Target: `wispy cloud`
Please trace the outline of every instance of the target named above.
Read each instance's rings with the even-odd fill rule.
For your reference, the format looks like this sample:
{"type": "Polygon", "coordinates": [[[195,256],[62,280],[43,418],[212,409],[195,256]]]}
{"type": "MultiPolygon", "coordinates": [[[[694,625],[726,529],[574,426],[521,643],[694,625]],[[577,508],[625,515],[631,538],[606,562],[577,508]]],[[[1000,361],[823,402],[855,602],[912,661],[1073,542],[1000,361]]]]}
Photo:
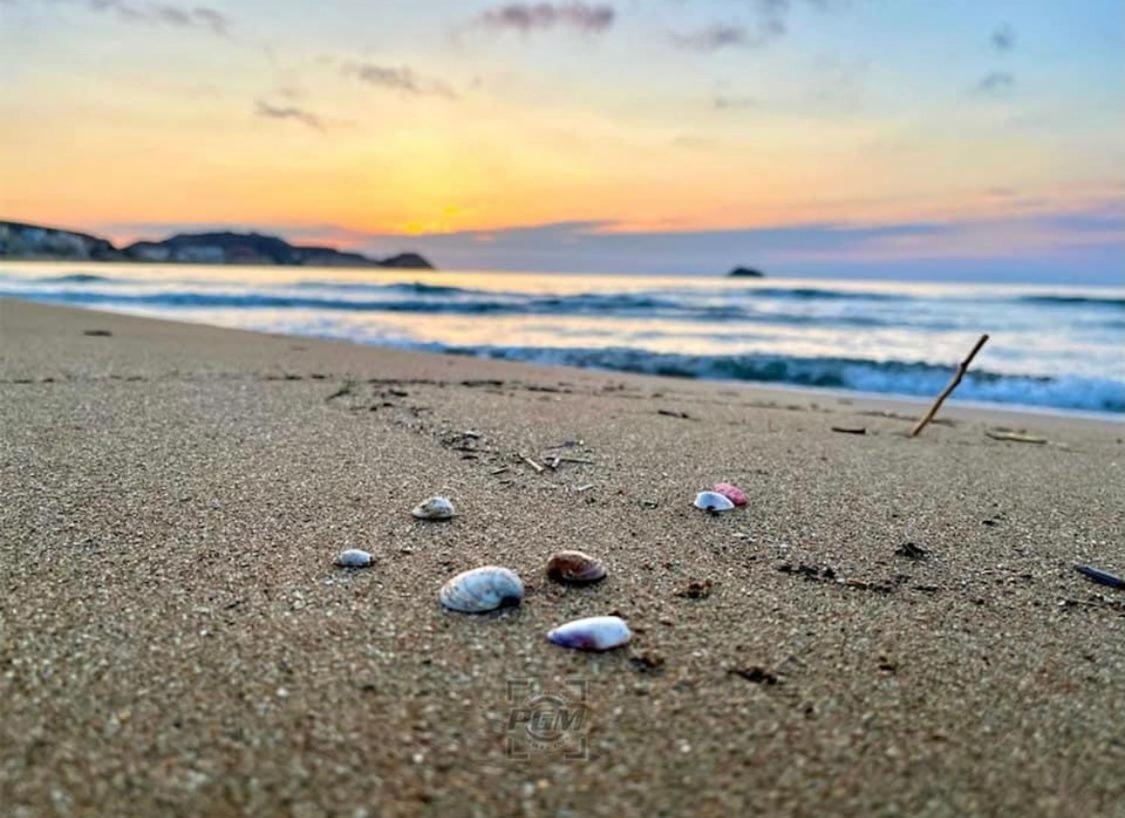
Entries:
{"type": "Polygon", "coordinates": [[[1016,41],[1016,32],[1010,24],[1004,23],[994,30],[990,37],[989,41],[992,48],[997,52],[1004,53],[1011,51],[1015,47],[1016,41]]]}
{"type": "Polygon", "coordinates": [[[272,105],[266,101],[260,99],[255,101],[255,114],[260,117],[283,120],[292,119],[317,130],[323,130],[324,124],[320,117],[310,111],[294,106],[278,106],[272,105]]]}
{"type": "Polygon", "coordinates": [[[524,33],[542,29],[567,28],[586,34],[600,33],[609,29],[615,21],[616,13],[612,6],[604,4],[589,4],[577,0],[573,2],[557,3],[548,2],[530,3],[511,3],[497,6],[486,10],[475,19],[480,26],[503,30],[515,30],[524,33]]]}
{"type": "Polygon", "coordinates": [[[715,24],[698,30],[681,34],[672,34],[672,41],[681,48],[698,51],[714,51],[725,48],[745,46],[751,44],[751,35],[744,26],[727,24],[715,24]]]}
{"type": "Polygon", "coordinates": [[[820,11],[827,11],[840,4],[841,0],[752,0],[749,4],[750,20],[745,23],[717,23],[692,31],[673,33],[672,40],[678,47],[699,51],[712,51],[732,47],[761,47],[785,35],[789,29],[791,14],[794,8],[802,4],[820,11]]]}
{"type": "Polygon", "coordinates": [[[1009,72],[1003,71],[991,71],[981,78],[974,87],[974,91],[987,96],[1002,97],[1010,95],[1015,89],[1015,76],[1009,72]]]}
{"type": "Polygon", "coordinates": [[[216,9],[204,6],[193,6],[151,2],[135,3],[124,0],[86,0],[87,7],[94,11],[112,13],[125,21],[185,28],[196,28],[209,31],[220,36],[228,34],[231,27],[231,21],[226,15],[216,9]]]}
{"type": "Polygon", "coordinates": [[[456,100],[459,96],[452,86],[441,80],[420,76],[412,68],[381,65],[369,62],[349,62],[342,65],[343,72],[354,76],[364,83],[397,91],[412,95],[430,95],[456,100]]]}

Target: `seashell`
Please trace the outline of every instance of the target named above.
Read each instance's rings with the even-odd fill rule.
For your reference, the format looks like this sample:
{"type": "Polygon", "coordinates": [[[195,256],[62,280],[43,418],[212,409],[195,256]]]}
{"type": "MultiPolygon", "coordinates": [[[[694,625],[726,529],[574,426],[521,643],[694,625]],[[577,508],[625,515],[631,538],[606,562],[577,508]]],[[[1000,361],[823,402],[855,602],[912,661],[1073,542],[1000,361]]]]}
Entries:
{"type": "Polygon", "coordinates": [[[547,562],[547,575],[552,579],[562,582],[585,583],[593,582],[603,579],[606,575],[606,569],[602,562],[581,551],[568,550],[558,552],[552,555],[547,562]]]}
{"type": "Polygon", "coordinates": [[[729,483],[721,482],[713,485],[713,491],[726,497],[733,502],[735,506],[741,507],[748,505],[748,498],[746,494],[736,486],[729,483]]]}
{"type": "Polygon", "coordinates": [[[515,573],[508,569],[496,566],[485,566],[460,573],[448,581],[440,590],[439,599],[442,605],[452,610],[469,613],[482,613],[502,607],[518,605],[523,598],[524,590],[522,582],[515,573]]]}
{"type": "Polygon", "coordinates": [[[574,649],[592,651],[603,651],[627,644],[631,638],[632,634],[624,620],[616,616],[596,616],[576,620],[566,623],[550,631],[547,635],[549,641],[560,646],[574,649]]]}
{"type": "Polygon", "coordinates": [[[365,551],[358,549],[347,549],[339,554],[335,559],[335,565],[342,567],[355,568],[367,567],[372,564],[373,559],[371,554],[365,551]]]}
{"type": "Polygon", "coordinates": [[[708,511],[713,512],[729,511],[735,508],[735,504],[727,497],[720,493],[712,491],[705,491],[697,494],[693,504],[697,508],[708,511]]]}
{"type": "Polygon", "coordinates": [[[454,516],[454,507],[450,500],[442,496],[433,496],[411,510],[411,514],[416,518],[423,520],[448,520],[454,516]]]}

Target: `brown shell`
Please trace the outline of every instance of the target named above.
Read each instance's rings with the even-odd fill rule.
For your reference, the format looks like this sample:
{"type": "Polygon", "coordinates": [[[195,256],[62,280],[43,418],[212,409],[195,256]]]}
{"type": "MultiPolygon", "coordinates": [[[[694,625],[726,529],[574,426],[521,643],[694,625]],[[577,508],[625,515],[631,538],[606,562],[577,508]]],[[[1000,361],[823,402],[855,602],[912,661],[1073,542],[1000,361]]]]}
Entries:
{"type": "Polygon", "coordinates": [[[606,570],[604,564],[584,552],[570,550],[557,552],[550,557],[547,564],[547,573],[550,578],[557,581],[579,583],[593,582],[603,579],[606,575],[606,570]]]}

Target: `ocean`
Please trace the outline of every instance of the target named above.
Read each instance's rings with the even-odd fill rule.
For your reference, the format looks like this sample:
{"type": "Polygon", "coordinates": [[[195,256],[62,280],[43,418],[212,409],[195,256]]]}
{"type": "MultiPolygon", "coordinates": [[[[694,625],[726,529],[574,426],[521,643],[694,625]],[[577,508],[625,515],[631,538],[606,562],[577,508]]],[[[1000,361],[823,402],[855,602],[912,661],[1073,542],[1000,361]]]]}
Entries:
{"type": "Polygon", "coordinates": [[[247,329],[485,357],[685,377],[824,388],[911,397],[935,396],[981,332],[992,336],[955,396],[963,401],[1125,415],[1125,287],[911,283],[816,279],[745,279],[320,268],[0,262],[0,296],[247,329]]]}

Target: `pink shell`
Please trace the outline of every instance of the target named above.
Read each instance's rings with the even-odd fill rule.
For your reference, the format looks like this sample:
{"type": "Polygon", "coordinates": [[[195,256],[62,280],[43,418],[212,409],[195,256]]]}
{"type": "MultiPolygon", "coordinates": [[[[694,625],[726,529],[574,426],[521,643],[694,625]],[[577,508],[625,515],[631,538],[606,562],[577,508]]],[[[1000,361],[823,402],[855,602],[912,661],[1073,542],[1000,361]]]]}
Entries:
{"type": "Polygon", "coordinates": [[[741,507],[748,505],[748,497],[742,490],[730,483],[716,483],[713,488],[714,491],[726,497],[733,502],[735,506],[741,507]]]}

